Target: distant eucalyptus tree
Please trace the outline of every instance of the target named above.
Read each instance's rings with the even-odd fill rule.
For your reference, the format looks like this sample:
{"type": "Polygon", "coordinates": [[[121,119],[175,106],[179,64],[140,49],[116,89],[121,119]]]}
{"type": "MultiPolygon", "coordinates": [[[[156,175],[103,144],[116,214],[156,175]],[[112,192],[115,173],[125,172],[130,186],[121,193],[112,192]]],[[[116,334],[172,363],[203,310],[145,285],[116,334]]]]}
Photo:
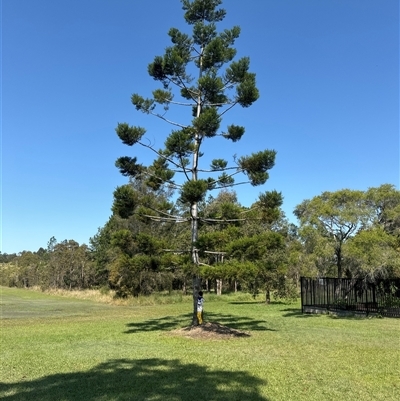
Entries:
{"type": "Polygon", "coordinates": [[[312,254],[320,274],[329,275],[333,274],[331,267],[335,264],[337,277],[341,278],[344,274],[350,277],[363,277],[372,280],[379,277],[398,276],[400,269],[400,191],[396,190],[393,185],[386,184],[363,191],[344,189],[333,192],[325,192],[296,206],[294,213],[300,221],[300,227],[299,232],[304,242],[306,253],[312,254]]]}
{"type": "Polygon", "coordinates": [[[309,237],[316,238],[321,237],[318,243],[325,245],[320,248],[325,250],[332,246],[333,253],[331,256],[335,262],[337,269],[337,277],[341,278],[343,274],[343,246],[348,239],[355,235],[358,230],[367,222],[368,215],[368,211],[365,205],[363,192],[354,190],[345,189],[334,192],[324,192],[320,195],[315,197],[310,200],[305,200],[295,208],[294,213],[300,222],[300,233],[305,237],[309,237]]]}

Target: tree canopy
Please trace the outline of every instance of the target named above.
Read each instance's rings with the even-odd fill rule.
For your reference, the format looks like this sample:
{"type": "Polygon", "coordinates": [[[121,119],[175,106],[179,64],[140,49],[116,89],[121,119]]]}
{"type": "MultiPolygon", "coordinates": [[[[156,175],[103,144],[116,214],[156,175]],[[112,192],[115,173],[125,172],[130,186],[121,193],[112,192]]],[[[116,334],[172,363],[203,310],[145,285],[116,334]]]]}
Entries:
{"type": "Polygon", "coordinates": [[[336,275],[340,278],[344,274],[349,277],[368,277],[372,279],[377,276],[389,276],[398,274],[399,259],[400,193],[393,185],[385,184],[375,188],[370,188],[366,191],[361,191],[345,189],[334,192],[325,192],[309,200],[305,200],[295,208],[294,213],[300,221],[300,234],[303,239],[307,252],[314,255],[314,261],[320,275],[336,275]],[[336,273],[329,269],[331,265],[336,265],[336,273]]]}

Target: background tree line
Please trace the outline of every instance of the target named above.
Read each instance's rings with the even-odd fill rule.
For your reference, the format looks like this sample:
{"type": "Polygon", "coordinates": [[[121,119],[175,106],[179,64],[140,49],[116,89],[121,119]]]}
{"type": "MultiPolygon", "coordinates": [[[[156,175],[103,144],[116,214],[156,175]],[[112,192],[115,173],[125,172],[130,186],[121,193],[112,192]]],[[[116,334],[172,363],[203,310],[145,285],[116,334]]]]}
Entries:
{"type": "MultiPolygon", "coordinates": [[[[217,293],[240,290],[254,293],[265,292],[267,302],[271,296],[288,298],[298,296],[299,276],[355,277],[373,281],[379,278],[400,277],[400,193],[393,185],[386,184],[376,188],[371,188],[366,191],[344,190],[323,193],[298,205],[294,212],[299,222],[298,227],[288,221],[280,207],[262,208],[256,203],[246,208],[238,202],[235,192],[226,190],[199,203],[199,215],[203,218],[199,228],[200,234],[196,244],[200,260],[199,272],[203,288],[217,293]]],[[[151,294],[155,291],[190,291],[192,284],[192,264],[190,250],[190,226],[185,219],[186,209],[172,199],[172,194],[162,189],[152,190],[138,180],[131,180],[129,187],[135,194],[138,204],[159,210],[167,204],[177,217],[174,221],[160,221],[144,217],[142,213],[135,213],[126,218],[120,217],[119,198],[115,198],[111,217],[90,240],[88,245],[80,245],[74,240],[57,241],[52,237],[45,248],[41,248],[36,252],[24,251],[16,255],[0,254],[1,268],[1,284],[6,286],[75,289],[110,287],[121,297],[151,294]]]]}

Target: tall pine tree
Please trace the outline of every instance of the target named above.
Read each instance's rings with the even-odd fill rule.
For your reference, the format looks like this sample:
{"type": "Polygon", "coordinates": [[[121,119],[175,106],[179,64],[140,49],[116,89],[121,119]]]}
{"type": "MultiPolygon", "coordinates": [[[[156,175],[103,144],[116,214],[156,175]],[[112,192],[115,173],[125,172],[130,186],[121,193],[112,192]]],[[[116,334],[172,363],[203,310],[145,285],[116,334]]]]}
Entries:
{"type": "MultiPolygon", "coordinates": [[[[115,130],[124,144],[131,146],[138,144],[153,151],[156,156],[151,166],[140,165],[136,157],[121,157],[115,163],[123,175],[142,180],[155,191],[164,186],[175,188],[179,193],[179,202],[187,206],[188,213],[186,219],[191,225],[191,260],[193,264],[193,324],[196,323],[196,300],[200,285],[198,273],[199,258],[196,242],[198,238],[199,222],[198,203],[204,200],[208,191],[231,187],[246,182],[256,186],[264,184],[269,177],[268,172],[274,165],[276,152],[272,150],[259,151],[248,156],[233,157],[232,166],[223,158],[212,160],[209,168],[201,165],[204,145],[213,138],[220,136],[232,142],[239,142],[245,131],[245,127],[231,123],[221,130],[222,117],[235,106],[249,107],[260,97],[256,84],[256,75],[249,71],[250,60],[247,56],[235,60],[236,50],[233,46],[240,33],[240,27],[218,31],[217,24],[225,18],[226,11],[220,7],[222,0],[181,0],[185,20],[192,28],[191,36],[173,27],[167,32],[172,43],[165,51],[164,55],[155,57],[153,62],[148,65],[148,74],[160,84],[160,88],[153,91],[150,98],[133,93],[131,100],[136,110],[155,116],[172,126],[172,130],[165,140],[164,149],[158,149],[145,139],[146,129],[120,122],[115,130]],[[183,112],[181,121],[169,120],[168,115],[174,107],[181,108],[183,112]],[[240,176],[244,177],[239,183],[234,180],[240,176]],[[188,109],[190,114],[183,118],[188,109]],[[175,179],[177,172],[181,179],[175,179]]],[[[123,217],[136,212],[138,207],[133,190],[121,187],[115,191],[114,212],[120,210],[123,217]]],[[[182,216],[170,215],[171,210],[151,210],[142,208],[149,218],[164,220],[176,219],[182,222],[182,216]]],[[[282,201],[280,196],[272,207],[279,207],[282,201]]],[[[267,192],[258,204],[262,205],[266,197],[270,200],[267,192]]]]}

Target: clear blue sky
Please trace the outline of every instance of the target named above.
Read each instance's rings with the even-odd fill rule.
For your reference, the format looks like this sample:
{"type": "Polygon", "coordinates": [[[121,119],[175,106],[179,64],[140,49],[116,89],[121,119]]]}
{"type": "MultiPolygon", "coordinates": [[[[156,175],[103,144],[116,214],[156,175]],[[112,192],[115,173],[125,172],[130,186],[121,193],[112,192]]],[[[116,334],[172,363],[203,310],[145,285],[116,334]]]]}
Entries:
{"type": "MultiPolygon", "coordinates": [[[[171,128],[135,111],[129,100],[132,92],[149,96],[157,84],[147,75],[147,65],[169,45],[168,29],[173,26],[186,31],[180,1],[173,0],[1,0],[2,33],[1,120],[2,160],[1,251],[5,254],[46,247],[50,237],[55,236],[57,240],[72,239],[85,244],[109,218],[114,188],[126,182],[113,164],[118,157],[135,155],[144,163],[152,157],[141,148],[130,148],[122,144],[114,132],[117,122],[125,122],[146,127],[150,138],[160,147],[171,128]]],[[[365,190],[388,182],[399,188],[399,0],[225,0],[223,4],[227,11],[225,26],[241,25],[242,33],[237,42],[238,56],[249,56],[261,95],[260,99],[249,109],[233,109],[223,122],[224,126],[233,123],[246,126],[246,133],[239,144],[214,146],[209,140],[210,154],[231,160],[231,154],[244,155],[266,148],[277,150],[276,166],[270,171],[270,179],[263,187],[237,186],[239,199],[243,205],[250,205],[261,191],[275,189],[283,193],[285,213],[295,222],[292,212],[297,204],[322,192],[348,188],[365,190]]]]}

